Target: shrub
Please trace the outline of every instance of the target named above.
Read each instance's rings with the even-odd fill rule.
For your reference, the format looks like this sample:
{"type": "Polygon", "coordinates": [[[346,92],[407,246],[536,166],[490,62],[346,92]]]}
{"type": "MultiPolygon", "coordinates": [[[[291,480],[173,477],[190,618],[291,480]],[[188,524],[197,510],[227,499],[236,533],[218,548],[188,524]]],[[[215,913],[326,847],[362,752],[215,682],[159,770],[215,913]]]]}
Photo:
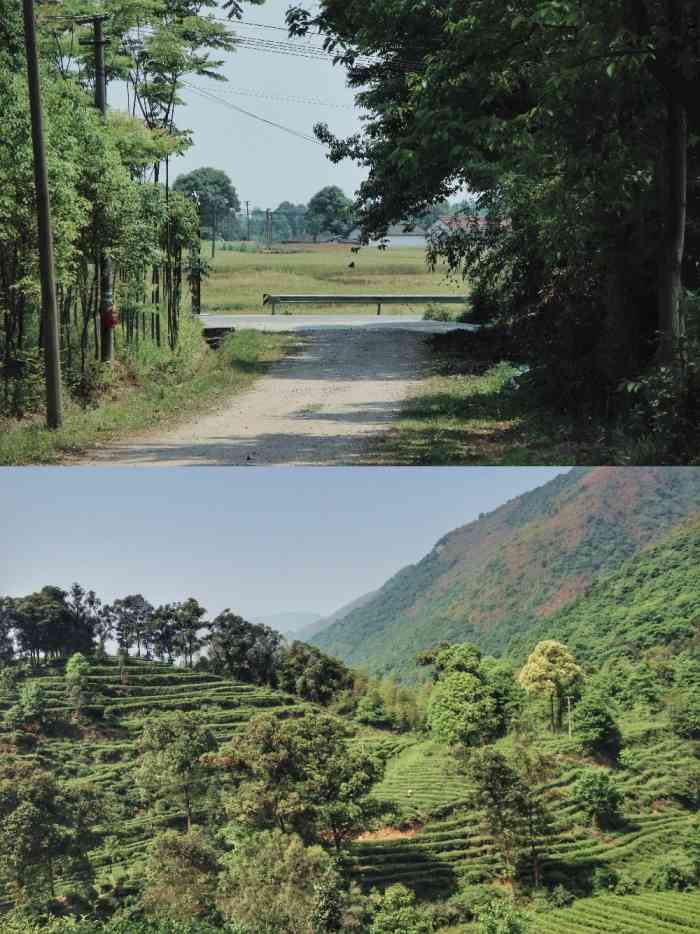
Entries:
{"type": "Polygon", "coordinates": [[[594,893],[598,894],[615,890],[620,880],[618,873],[609,866],[598,866],[594,871],[592,877],[592,889],[594,893]]]}
{"type": "Polygon", "coordinates": [[[452,320],[449,310],[441,306],[435,306],[431,304],[427,307],[422,320],[433,321],[447,322],[452,320]]]}
{"type": "Polygon", "coordinates": [[[592,691],[585,694],[575,709],[575,730],[577,738],[586,753],[608,757],[613,760],[617,760],[622,743],[620,731],[609,709],[610,705],[609,699],[600,691],[592,691]]]}
{"type": "Polygon", "coordinates": [[[573,798],[587,819],[602,829],[617,826],[621,820],[621,807],[623,799],[623,795],[605,771],[594,769],[588,769],[583,772],[573,788],[573,798]]]}
{"type": "Polygon", "coordinates": [[[527,930],[527,924],[524,916],[518,912],[512,903],[505,899],[495,899],[484,907],[479,909],[477,913],[479,934],[524,934],[527,930]]]}
{"type": "Polygon", "coordinates": [[[690,867],[676,859],[670,857],[660,862],[649,874],[646,881],[655,891],[684,891],[692,887],[695,882],[694,874],[690,867]]]}
{"type": "Polygon", "coordinates": [[[434,929],[432,922],[416,905],[416,895],[400,883],[388,887],[382,895],[374,895],[374,915],[368,934],[420,934],[430,934],[434,929]]]}
{"type": "Polygon", "coordinates": [[[676,698],[670,709],[670,716],[672,728],[676,734],[684,738],[695,739],[700,738],[700,690],[696,688],[690,691],[684,692],[680,697],[676,698]]]}

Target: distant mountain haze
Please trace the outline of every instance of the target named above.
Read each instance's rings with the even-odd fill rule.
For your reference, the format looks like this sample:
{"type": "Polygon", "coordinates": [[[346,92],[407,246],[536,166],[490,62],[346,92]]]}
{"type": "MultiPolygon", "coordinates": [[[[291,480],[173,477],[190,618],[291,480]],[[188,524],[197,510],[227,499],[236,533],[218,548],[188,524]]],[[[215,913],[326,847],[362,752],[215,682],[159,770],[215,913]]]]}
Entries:
{"type": "Polygon", "coordinates": [[[292,635],[296,637],[300,635],[301,631],[318,624],[322,619],[322,615],[314,612],[292,611],[287,611],[263,616],[257,617],[251,621],[253,622],[266,625],[275,630],[285,635],[292,635]]]}
{"type": "Polygon", "coordinates": [[[307,637],[323,650],[355,666],[363,666],[376,673],[390,673],[403,678],[415,677],[415,655],[441,641],[471,641],[490,654],[502,654],[512,642],[583,594],[598,575],[614,571],[647,546],[662,539],[673,528],[700,511],[700,468],[648,467],[577,468],[443,536],[422,560],[401,570],[374,593],[332,615],[336,618],[307,637]]]}

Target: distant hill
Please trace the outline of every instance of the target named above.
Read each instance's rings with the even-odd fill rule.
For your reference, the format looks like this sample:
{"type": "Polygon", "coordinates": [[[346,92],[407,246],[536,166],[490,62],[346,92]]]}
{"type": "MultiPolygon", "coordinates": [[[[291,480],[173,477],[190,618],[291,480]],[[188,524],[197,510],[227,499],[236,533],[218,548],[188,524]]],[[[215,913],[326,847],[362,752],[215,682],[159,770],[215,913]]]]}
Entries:
{"type": "Polygon", "coordinates": [[[285,635],[289,635],[298,636],[301,631],[319,622],[323,618],[320,614],[312,612],[294,611],[289,611],[256,618],[252,622],[266,625],[275,630],[285,635]]]}
{"type": "Polygon", "coordinates": [[[442,640],[476,642],[485,652],[501,654],[514,639],[585,592],[597,575],[612,571],[700,509],[700,468],[642,467],[577,468],[444,536],[420,562],[402,569],[369,599],[314,635],[311,642],[351,664],[408,677],[415,675],[414,655],[442,640]]]}
{"type": "Polygon", "coordinates": [[[378,591],[371,591],[343,606],[328,616],[324,617],[319,617],[317,621],[305,627],[298,632],[298,638],[309,641],[313,641],[313,637],[336,622],[343,619],[351,612],[364,606],[373,599],[378,591]]]}
{"type": "Polygon", "coordinates": [[[542,638],[557,638],[572,648],[578,660],[599,664],[609,657],[623,655],[636,659],[642,651],[667,645],[676,650],[697,645],[700,638],[700,516],[695,516],[657,543],[643,550],[613,573],[599,576],[581,597],[529,630],[526,637],[513,646],[516,655],[522,656],[542,638]]]}

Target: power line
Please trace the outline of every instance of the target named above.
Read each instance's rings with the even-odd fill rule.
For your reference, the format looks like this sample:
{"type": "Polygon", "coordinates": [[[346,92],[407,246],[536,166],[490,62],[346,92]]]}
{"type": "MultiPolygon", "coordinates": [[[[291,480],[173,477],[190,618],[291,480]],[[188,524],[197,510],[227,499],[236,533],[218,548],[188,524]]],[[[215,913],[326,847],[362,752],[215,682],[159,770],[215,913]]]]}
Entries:
{"type": "Polygon", "coordinates": [[[228,86],[219,89],[219,93],[248,96],[287,103],[294,103],[333,107],[339,109],[354,110],[355,108],[351,105],[346,105],[320,99],[291,96],[280,96],[253,89],[241,88],[235,88],[228,86]]]}
{"type": "Polygon", "coordinates": [[[223,99],[205,89],[200,88],[185,81],[181,81],[182,85],[189,88],[203,97],[213,100],[230,109],[288,133],[303,140],[322,146],[323,144],[314,137],[309,136],[300,131],[295,130],[282,124],[270,120],[236,105],[229,101],[223,99]]]}

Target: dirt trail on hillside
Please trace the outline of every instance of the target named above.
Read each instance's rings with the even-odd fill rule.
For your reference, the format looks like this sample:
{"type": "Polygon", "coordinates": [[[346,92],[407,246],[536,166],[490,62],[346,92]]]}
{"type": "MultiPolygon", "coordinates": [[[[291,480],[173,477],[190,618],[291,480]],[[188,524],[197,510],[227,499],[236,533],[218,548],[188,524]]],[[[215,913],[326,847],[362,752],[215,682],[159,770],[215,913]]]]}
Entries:
{"type": "Polygon", "coordinates": [[[236,396],[212,413],[204,414],[171,429],[153,430],[125,441],[111,443],[90,453],[81,464],[124,466],[261,465],[350,465],[367,463],[370,442],[374,448],[378,436],[385,432],[400,410],[401,403],[428,371],[427,335],[403,330],[372,331],[362,328],[300,332],[296,349],[277,363],[249,390],[236,396]]]}

